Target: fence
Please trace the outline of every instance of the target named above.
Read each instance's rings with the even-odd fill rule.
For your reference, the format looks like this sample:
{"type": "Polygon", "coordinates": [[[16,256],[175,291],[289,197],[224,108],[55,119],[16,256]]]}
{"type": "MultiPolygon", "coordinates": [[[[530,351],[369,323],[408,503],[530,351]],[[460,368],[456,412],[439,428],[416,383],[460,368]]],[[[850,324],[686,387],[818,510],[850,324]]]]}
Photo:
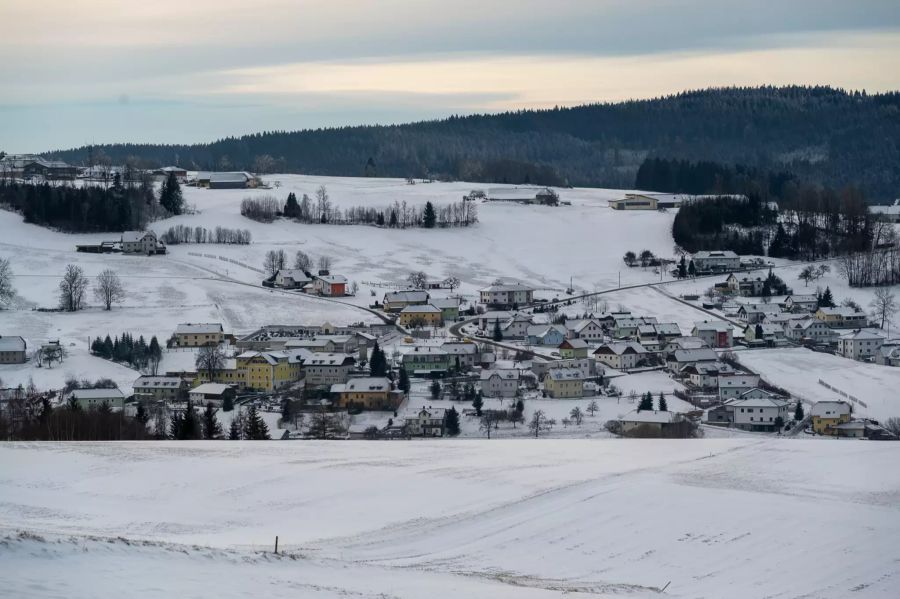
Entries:
{"type": "Polygon", "coordinates": [[[824,387],[838,394],[854,403],[859,405],[865,408],[868,408],[867,404],[863,401],[845,392],[844,391],[829,384],[820,379],[819,378],[818,383],[824,387]]]}
{"type": "Polygon", "coordinates": [[[216,259],[233,264],[241,267],[264,275],[266,274],[262,269],[251,266],[237,260],[223,256],[211,254],[206,254],[194,252],[187,252],[188,255],[197,257],[201,257],[211,259],[216,259]]]}

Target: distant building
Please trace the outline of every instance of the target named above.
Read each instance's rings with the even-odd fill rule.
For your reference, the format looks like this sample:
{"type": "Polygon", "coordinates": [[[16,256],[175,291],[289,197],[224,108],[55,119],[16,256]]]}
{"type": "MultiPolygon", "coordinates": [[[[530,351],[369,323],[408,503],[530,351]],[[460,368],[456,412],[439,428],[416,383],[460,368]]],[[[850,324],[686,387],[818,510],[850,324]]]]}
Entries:
{"type": "Polygon", "coordinates": [[[241,189],[257,186],[255,177],[249,173],[245,172],[215,172],[209,173],[208,186],[211,189],[241,189]]]}
{"type": "Polygon", "coordinates": [[[488,201],[504,201],[517,202],[529,204],[552,204],[558,202],[558,196],[552,189],[545,187],[538,187],[523,186],[519,187],[501,187],[489,188],[486,193],[488,201]]]}
{"type": "Polygon", "coordinates": [[[222,323],[201,323],[197,324],[189,323],[184,323],[177,326],[175,331],[176,345],[179,347],[198,347],[210,345],[218,345],[224,341],[224,333],[222,323]]]}
{"type": "Polygon", "coordinates": [[[229,398],[234,401],[235,395],[235,391],[232,385],[216,383],[204,383],[190,390],[189,395],[190,400],[196,405],[203,406],[210,402],[216,405],[221,405],[229,398]]]}
{"type": "Polygon", "coordinates": [[[408,352],[403,355],[402,360],[403,365],[410,375],[423,376],[441,376],[455,366],[455,358],[447,351],[439,347],[423,346],[415,346],[413,350],[408,352]]]}
{"type": "Polygon", "coordinates": [[[55,160],[50,160],[43,158],[37,158],[23,165],[22,170],[22,176],[26,178],[30,177],[39,176],[47,180],[74,180],[77,176],[77,168],[63,161],[55,160]]]}
{"type": "Polygon", "coordinates": [[[696,322],[691,335],[702,339],[709,347],[716,348],[727,348],[733,346],[733,325],[728,322],[720,320],[696,322]]]}
{"type": "Polygon", "coordinates": [[[414,290],[408,290],[404,291],[390,292],[385,294],[382,303],[384,312],[399,312],[404,308],[411,305],[422,305],[428,303],[429,299],[429,295],[426,291],[414,290]]]}
{"type": "Polygon", "coordinates": [[[728,374],[720,373],[717,382],[719,399],[723,401],[738,398],[744,393],[759,386],[761,377],[755,374],[733,373],[728,374]]]}
{"type": "Polygon", "coordinates": [[[124,394],[118,389],[76,389],[71,392],[69,397],[83,410],[99,409],[104,403],[112,410],[119,411],[124,408],[124,394]]]}
{"type": "Polygon", "coordinates": [[[866,314],[862,312],[856,312],[853,308],[840,306],[842,307],[820,307],[815,313],[815,317],[831,328],[861,328],[866,327],[868,323],[866,314]]]}
{"type": "Polygon", "coordinates": [[[694,263],[695,271],[699,274],[728,272],[740,269],[740,258],[735,252],[728,250],[722,251],[701,251],[694,253],[691,259],[694,263]]]}
{"type": "Polygon", "coordinates": [[[634,410],[623,416],[620,420],[622,427],[622,431],[625,435],[639,429],[645,429],[661,433],[673,425],[682,423],[684,420],[684,416],[675,412],[652,410],[634,410]]]}
{"type": "Polygon", "coordinates": [[[649,353],[643,346],[636,342],[628,341],[618,341],[607,343],[602,345],[593,352],[593,356],[600,362],[616,369],[626,370],[635,368],[641,360],[645,359],[649,353]]]}
{"type": "Polygon", "coordinates": [[[819,434],[836,436],[837,432],[836,427],[841,424],[849,422],[852,410],[849,403],[841,401],[819,401],[813,405],[810,411],[812,426],[814,431],[819,434]]]}
{"type": "Polygon", "coordinates": [[[414,305],[403,308],[399,314],[398,321],[401,326],[424,326],[439,327],[443,325],[443,314],[442,310],[429,304],[424,305],[414,305]]]}
{"type": "Polygon", "coordinates": [[[0,364],[21,364],[26,362],[27,345],[23,337],[19,336],[0,336],[0,364]]]}
{"type": "Polygon", "coordinates": [[[553,346],[557,347],[565,340],[565,328],[560,325],[528,325],[526,331],[527,344],[532,345],[553,346]]]}
{"type": "MultiPolygon", "coordinates": [[[[684,203],[690,201],[699,201],[711,198],[722,197],[717,195],[698,195],[644,192],[625,193],[623,198],[608,201],[610,208],[618,210],[652,210],[674,208],[678,208],[684,203]]],[[[732,196],[734,198],[746,198],[746,196],[732,196]]]]}
{"type": "Polygon", "coordinates": [[[775,432],[778,418],[783,423],[789,421],[788,402],[760,389],[752,389],[745,392],[737,399],[731,400],[726,404],[733,413],[733,426],[744,430],[764,432],[775,432]]]}
{"type": "Polygon", "coordinates": [[[444,322],[455,322],[459,317],[459,312],[460,300],[457,298],[433,298],[428,302],[433,306],[441,310],[442,314],[442,318],[444,322]]]}
{"type": "Polygon", "coordinates": [[[584,378],[581,370],[576,368],[555,368],[548,371],[544,379],[544,390],[549,397],[554,398],[581,398],[584,394],[584,378]]]}
{"type": "Polygon", "coordinates": [[[392,382],[387,377],[363,377],[349,379],[346,383],[332,385],[330,390],[336,399],[336,405],[341,408],[348,409],[383,410],[393,411],[398,409],[403,400],[403,391],[392,389],[392,382]]]}
{"type": "Polygon", "coordinates": [[[586,358],[588,354],[588,343],[583,339],[566,339],[558,346],[560,357],[564,359],[582,358],[586,358]]]}
{"type": "Polygon", "coordinates": [[[127,231],[122,234],[121,239],[122,252],[128,254],[143,254],[147,255],[162,254],[166,254],[166,248],[165,244],[158,240],[156,234],[152,231],[127,231]]]}
{"type": "Polygon", "coordinates": [[[152,376],[148,375],[139,377],[133,384],[134,394],[135,399],[142,402],[165,401],[176,401],[184,399],[184,395],[188,388],[188,381],[180,377],[174,376],[152,376]]]}
{"type": "Polygon", "coordinates": [[[888,206],[880,205],[869,205],[869,211],[876,216],[876,218],[884,222],[900,223],[900,198],[892,203],[894,204],[888,206]]]}
{"type": "Polygon", "coordinates": [[[480,374],[480,380],[482,395],[489,398],[511,398],[516,396],[518,391],[519,386],[520,372],[516,369],[498,369],[494,370],[482,370],[480,374]]]}
{"type": "Polygon", "coordinates": [[[442,408],[432,408],[431,406],[422,408],[416,412],[410,413],[404,416],[404,420],[407,434],[411,436],[436,437],[443,437],[445,429],[445,417],[446,409],[442,408]]]}
{"type": "Polygon", "coordinates": [[[346,383],[356,362],[353,356],[341,353],[323,353],[315,352],[303,360],[302,367],[305,377],[306,387],[315,388],[325,387],[330,389],[332,385],[346,383]]]}
{"type": "Polygon", "coordinates": [[[347,279],[341,275],[318,275],[314,277],[313,286],[313,291],[319,295],[334,297],[341,297],[347,295],[347,279]]]}
{"type": "Polygon", "coordinates": [[[519,306],[529,304],[533,302],[533,289],[527,286],[519,284],[497,284],[484,288],[479,291],[481,303],[493,309],[513,309],[519,306]]]}
{"type": "Polygon", "coordinates": [[[854,360],[860,361],[875,357],[881,347],[884,343],[886,338],[881,334],[866,330],[856,330],[842,334],[838,341],[838,353],[847,358],[854,360]]]}
{"type": "Polygon", "coordinates": [[[301,289],[313,280],[301,269],[279,269],[276,274],[274,282],[275,286],[287,289],[301,289]]]}

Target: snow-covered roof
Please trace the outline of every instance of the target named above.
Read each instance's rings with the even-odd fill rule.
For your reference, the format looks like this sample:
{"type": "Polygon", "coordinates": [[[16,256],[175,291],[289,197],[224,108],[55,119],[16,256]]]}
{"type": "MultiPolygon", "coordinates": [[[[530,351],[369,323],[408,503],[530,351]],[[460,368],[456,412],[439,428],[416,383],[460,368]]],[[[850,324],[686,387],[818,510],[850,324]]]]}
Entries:
{"type": "Polygon", "coordinates": [[[391,381],[385,377],[362,377],[358,378],[350,378],[344,385],[343,391],[348,392],[382,392],[391,390],[391,381]]]}
{"type": "Polygon", "coordinates": [[[244,183],[253,177],[248,172],[214,172],[209,174],[209,181],[219,183],[244,183]]]}
{"type": "Polygon", "coordinates": [[[851,317],[864,317],[863,313],[857,311],[849,307],[842,306],[838,307],[822,307],[818,310],[825,315],[833,315],[840,316],[844,318],[851,317]]]}
{"type": "Polygon", "coordinates": [[[813,294],[796,294],[787,296],[786,301],[789,300],[796,303],[814,303],[818,301],[818,298],[813,294]]]}
{"type": "Polygon", "coordinates": [[[70,395],[76,399],[112,399],[124,398],[124,394],[119,389],[115,388],[113,389],[77,389],[72,391],[70,395]]]}
{"type": "Polygon", "coordinates": [[[549,188],[543,187],[496,187],[487,189],[487,197],[491,200],[532,200],[541,194],[545,194],[549,192],[549,188]]]}
{"type": "Polygon", "coordinates": [[[145,237],[149,235],[155,238],[155,234],[151,231],[126,231],[122,233],[122,242],[138,242],[142,241],[145,237]]]}
{"type": "Polygon", "coordinates": [[[705,321],[695,322],[695,330],[702,331],[729,332],[733,330],[733,326],[729,322],[718,320],[714,320],[710,321],[705,321]]]}
{"type": "Polygon", "coordinates": [[[221,395],[233,387],[231,385],[218,383],[204,383],[190,390],[190,394],[217,395],[221,395]]]}
{"type": "Polygon", "coordinates": [[[624,415],[621,419],[622,422],[649,423],[653,423],[666,424],[674,422],[680,419],[680,415],[669,411],[647,410],[634,410],[624,415]]]}
{"type": "Polygon", "coordinates": [[[546,377],[556,381],[567,380],[583,380],[584,377],[581,369],[564,367],[562,368],[555,368],[548,371],[546,377]]]}
{"type": "Polygon", "coordinates": [[[302,269],[280,269],[276,275],[285,278],[290,278],[295,281],[306,281],[311,280],[302,269]]]}
{"type": "Polygon", "coordinates": [[[491,370],[482,370],[480,374],[480,380],[484,381],[489,379],[496,375],[505,380],[518,380],[520,375],[519,371],[516,369],[495,369],[491,370]]]}
{"type": "Polygon", "coordinates": [[[326,283],[331,284],[345,284],[347,281],[346,277],[342,275],[323,275],[315,277],[326,283]]]}
{"type": "Polygon", "coordinates": [[[460,300],[457,298],[433,298],[429,301],[432,306],[441,309],[447,309],[458,308],[460,304],[460,300]]]}
{"type": "Polygon", "coordinates": [[[701,348],[697,349],[681,349],[677,350],[673,353],[673,357],[676,362],[689,362],[710,361],[714,361],[718,359],[716,352],[708,348],[701,348]]]}
{"type": "Polygon", "coordinates": [[[495,284],[481,289],[480,292],[504,292],[527,291],[533,291],[533,288],[520,284],[495,284]]]}
{"type": "Polygon", "coordinates": [[[407,290],[405,291],[387,292],[384,297],[384,301],[389,303],[396,302],[425,302],[428,298],[428,294],[426,291],[414,290],[407,290]]]}
{"type": "Polygon", "coordinates": [[[592,353],[596,354],[605,354],[612,353],[616,355],[622,355],[627,353],[644,354],[648,351],[639,343],[631,341],[616,341],[601,345],[599,348],[592,353]]]}
{"type": "Polygon", "coordinates": [[[740,257],[736,253],[730,250],[725,250],[723,251],[699,251],[693,254],[692,258],[694,259],[701,258],[699,259],[716,258],[733,258],[735,259],[740,257]]]}
{"type": "Polygon", "coordinates": [[[728,402],[729,406],[740,408],[767,408],[778,408],[787,406],[787,401],[775,397],[770,394],[766,397],[760,398],[742,398],[746,395],[756,392],[756,389],[750,389],[742,394],[740,399],[733,400],[728,402]]]}
{"type": "Polygon", "coordinates": [[[26,341],[20,336],[0,336],[0,351],[13,352],[18,352],[25,351],[26,347],[26,341]]]}
{"type": "Polygon", "coordinates": [[[576,339],[566,339],[560,344],[560,348],[582,349],[586,349],[588,347],[588,343],[583,339],[578,338],[576,339]]]}
{"type": "Polygon", "coordinates": [[[844,333],[840,337],[841,340],[854,340],[858,341],[867,340],[871,341],[884,340],[886,336],[867,330],[859,329],[853,331],[844,333]]]}
{"type": "Polygon", "coordinates": [[[410,305],[405,307],[401,310],[401,314],[418,313],[416,314],[424,313],[428,313],[432,314],[437,313],[441,313],[441,309],[429,304],[423,304],[419,305],[410,305]]]}
{"type": "Polygon", "coordinates": [[[175,334],[204,334],[223,333],[223,327],[221,323],[183,323],[176,326],[175,334]]]}
{"type": "Polygon", "coordinates": [[[355,358],[349,354],[337,353],[312,352],[304,361],[304,366],[337,366],[350,364],[354,363],[355,358]]]}
{"type": "Polygon", "coordinates": [[[475,343],[453,342],[449,342],[441,345],[441,349],[452,355],[464,355],[469,354],[473,355],[478,353],[478,347],[475,343]]]}
{"type": "Polygon", "coordinates": [[[143,388],[176,388],[182,386],[182,379],[179,377],[157,376],[140,376],[133,384],[134,389],[143,388]]]}

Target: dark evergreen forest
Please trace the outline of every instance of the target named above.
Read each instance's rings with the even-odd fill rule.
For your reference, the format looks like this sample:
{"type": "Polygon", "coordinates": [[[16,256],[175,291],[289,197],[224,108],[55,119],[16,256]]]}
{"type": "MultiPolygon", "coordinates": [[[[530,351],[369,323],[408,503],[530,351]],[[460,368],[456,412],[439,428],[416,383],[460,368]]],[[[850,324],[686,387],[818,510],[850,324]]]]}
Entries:
{"type": "Polygon", "coordinates": [[[900,187],[900,93],[869,94],[825,87],[791,87],[728,88],[693,91],[656,99],[462,117],[392,126],[363,126],[297,131],[272,131],[192,145],[117,144],[48,152],[52,156],[82,165],[101,158],[146,167],[174,164],[193,169],[244,169],[259,172],[294,172],[325,175],[446,178],[486,182],[592,186],[627,188],[633,186],[639,168],[646,158],[710,161],[776,173],[789,172],[804,181],[839,188],[853,184],[874,201],[894,200],[900,187]]]}

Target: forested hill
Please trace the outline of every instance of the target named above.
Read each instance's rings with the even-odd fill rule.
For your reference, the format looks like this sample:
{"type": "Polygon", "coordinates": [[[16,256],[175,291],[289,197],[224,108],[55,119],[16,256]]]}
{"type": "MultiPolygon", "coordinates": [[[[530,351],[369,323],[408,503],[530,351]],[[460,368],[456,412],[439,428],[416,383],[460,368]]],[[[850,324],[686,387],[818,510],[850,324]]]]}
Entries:
{"type": "MultiPolygon", "coordinates": [[[[434,177],[496,182],[618,187],[632,187],[639,164],[647,157],[708,160],[790,172],[804,180],[838,186],[855,184],[876,201],[900,196],[900,92],[869,94],[822,87],[713,88],[650,100],[588,105],[570,108],[462,117],[392,126],[367,126],[285,132],[269,132],[193,145],[118,144],[93,147],[94,158],[102,151],[117,163],[130,158],[148,166],[173,164],[196,169],[223,168],[349,176],[434,177]]],[[[81,165],[89,160],[89,147],[46,153],[81,165]]]]}

